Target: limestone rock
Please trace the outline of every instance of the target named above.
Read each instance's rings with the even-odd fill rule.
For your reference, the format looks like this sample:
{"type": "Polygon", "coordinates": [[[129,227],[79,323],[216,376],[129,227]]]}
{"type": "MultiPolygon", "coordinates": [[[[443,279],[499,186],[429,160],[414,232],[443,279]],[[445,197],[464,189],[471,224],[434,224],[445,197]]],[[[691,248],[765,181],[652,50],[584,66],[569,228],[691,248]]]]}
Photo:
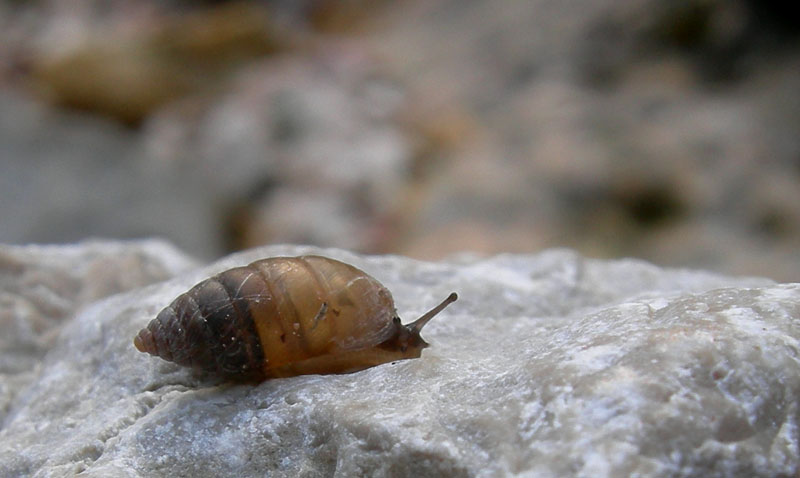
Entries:
{"type": "Polygon", "coordinates": [[[82,307],[105,297],[166,279],[188,268],[193,263],[187,256],[166,243],[151,240],[138,242],[105,242],[97,241],[65,246],[0,246],[0,328],[3,332],[0,336],[0,419],[4,416],[16,392],[34,375],[32,371],[57,340],[60,329],[82,307]]]}
{"type": "Polygon", "coordinates": [[[0,434],[0,475],[5,476],[242,476],[510,476],[543,477],[578,476],[796,476],[800,462],[797,398],[800,394],[800,284],[775,284],[767,279],[726,277],[698,271],[663,269],[635,260],[603,261],[586,259],[568,250],[553,250],[534,255],[502,255],[484,259],[456,257],[447,262],[427,263],[394,256],[364,257],[341,251],[276,245],[239,254],[166,282],[98,301],[73,317],[41,364],[34,381],[12,403],[0,434]],[[268,381],[256,386],[227,384],[135,351],[131,337],[176,295],[211,274],[264,256],[319,253],[347,261],[375,276],[393,292],[400,315],[410,321],[453,289],[461,298],[429,325],[424,336],[432,345],[420,359],[391,363],[348,375],[308,376],[268,381]]]}

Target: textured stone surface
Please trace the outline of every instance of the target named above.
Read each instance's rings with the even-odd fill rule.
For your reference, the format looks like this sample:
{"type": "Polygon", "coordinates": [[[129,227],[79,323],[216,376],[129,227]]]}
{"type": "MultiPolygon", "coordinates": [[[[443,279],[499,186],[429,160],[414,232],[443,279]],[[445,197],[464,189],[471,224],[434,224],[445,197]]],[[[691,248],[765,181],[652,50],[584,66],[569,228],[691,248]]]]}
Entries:
{"type": "Polygon", "coordinates": [[[82,307],[105,297],[166,279],[190,267],[193,261],[171,246],[160,241],[120,242],[93,241],[69,246],[18,246],[0,245],[0,362],[0,420],[4,417],[17,392],[36,376],[36,368],[50,348],[56,343],[61,328],[82,307]]]}
{"type": "Polygon", "coordinates": [[[236,255],[172,280],[97,302],[73,317],[43,361],[33,382],[14,399],[0,433],[0,475],[5,476],[173,476],[587,476],[795,476],[798,469],[798,431],[800,286],[753,278],[731,278],[698,271],[663,269],[633,260],[593,261],[566,250],[553,250],[534,255],[502,255],[480,260],[463,257],[440,263],[417,262],[400,257],[362,257],[336,250],[275,246],[236,255]],[[424,337],[432,344],[421,359],[388,364],[349,375],[300,377],[268,381],[257,386],[225,384],[135,351],[131,343],[132,335],[179,293],[210,274],[263,256],[321,253],[361,266],[392,290],[401,316],[409,321],[454,289],[461,299],[428,326],[424,337]]]}

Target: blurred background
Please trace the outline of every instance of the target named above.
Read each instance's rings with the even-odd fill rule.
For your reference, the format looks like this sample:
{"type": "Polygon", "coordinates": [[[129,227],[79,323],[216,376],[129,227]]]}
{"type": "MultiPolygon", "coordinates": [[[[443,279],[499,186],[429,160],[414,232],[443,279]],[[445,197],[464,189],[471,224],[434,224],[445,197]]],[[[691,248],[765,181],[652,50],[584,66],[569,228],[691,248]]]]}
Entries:
{"type": "Polygon", "coordinates": [[[207,259],[261,244],[287,242],[339,247],[366,253],[395,253],[431,260],[457,253],[535,252],[548,247],[572,247],[591,257],[637,256],[663,265],[693,267],[800,282],[800,21],[787,2],[750,0],[538,0],[501,2],[485,0],[285,0],[238,2],[142,0],[0,0],[0,243],[69,242],[92,237],[127,238],[162,236],[195,256],[207,259]]]}

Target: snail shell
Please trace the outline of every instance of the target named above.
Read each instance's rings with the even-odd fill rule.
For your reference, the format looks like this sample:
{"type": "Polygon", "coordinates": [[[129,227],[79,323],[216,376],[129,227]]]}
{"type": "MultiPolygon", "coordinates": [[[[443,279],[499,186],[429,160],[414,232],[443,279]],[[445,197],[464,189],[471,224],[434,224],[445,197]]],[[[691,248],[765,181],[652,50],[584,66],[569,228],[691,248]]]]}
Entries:
{"type": "Polygon", "coordinates": [[[418,357],[428,344],[420,337],[420,330],[429,320],[458,298],[453,292],[439,305],[412,323],[403,326],[397,316],[391,293],[374,278],[357,268],[336,260],[319,256],[268,258],[225,271],[201,282],[179,296],[134,337],[134,344],[137,349],[178,364],[215,373],[234,380],[253,381],[306,374],[346,373],[393,361],[418,357]]]}

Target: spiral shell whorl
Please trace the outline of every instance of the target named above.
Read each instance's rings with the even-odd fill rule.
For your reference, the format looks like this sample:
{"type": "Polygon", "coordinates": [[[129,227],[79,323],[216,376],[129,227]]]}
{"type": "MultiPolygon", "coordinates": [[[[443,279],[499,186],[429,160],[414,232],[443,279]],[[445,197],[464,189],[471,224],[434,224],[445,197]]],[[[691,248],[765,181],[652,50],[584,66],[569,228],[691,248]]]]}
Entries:
{"type": "Polygon", "coordinates": [[[241,297],[236,297],[236,291],[229,288],[234,285],[224,276],[217,276],[199,284],[184,294],[180,295],[137,335],[135,343],[140,350],[173,362],[200,370],[209,370],[223,375],[250,376],[257,380],[263,372],[260,367],[263,360],[263,354],[249,309],[241,297]]]}

